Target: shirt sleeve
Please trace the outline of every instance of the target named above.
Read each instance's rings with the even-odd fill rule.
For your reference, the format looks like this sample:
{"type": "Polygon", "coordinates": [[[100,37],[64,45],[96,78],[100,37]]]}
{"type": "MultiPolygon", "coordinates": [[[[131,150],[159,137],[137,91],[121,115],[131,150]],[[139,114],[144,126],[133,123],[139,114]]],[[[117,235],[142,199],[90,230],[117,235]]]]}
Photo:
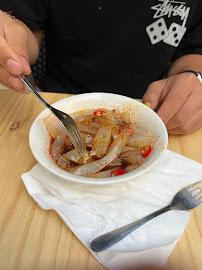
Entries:
{"type": "Polygon", "coordinates": [[[17,18],[25,23],[32,31],[39,30],[44,30],[46,27],[46,25],[48,17],[48,1],[46,0],[0,0],[0,9],[5,12],[11,12],[11,15],[15,16],[17,18]]]}
{"type": "Polygon", "coordinates": [[[186,32],[179,46],[174,55],[173,60],[175,60],[180,57],[187,54],[201,54],[202,56],[202,2],[201,4],[202,1],[200,0],[199,5],[198,5],[194,14],[191,19],[191,23],[190,23],[186,32]]]}

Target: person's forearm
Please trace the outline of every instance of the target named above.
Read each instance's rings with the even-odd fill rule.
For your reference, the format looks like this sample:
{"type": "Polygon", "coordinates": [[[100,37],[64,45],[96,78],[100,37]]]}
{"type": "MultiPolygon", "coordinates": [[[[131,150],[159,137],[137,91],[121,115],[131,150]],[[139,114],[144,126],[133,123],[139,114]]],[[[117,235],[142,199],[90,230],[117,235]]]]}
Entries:
{"type": "Polygon", "coordinates": [[[186,70],[190,70],[199,71],[202,73],[202,55],[194,54],[190,54],[181,57],[173,62],[170,67],[168,73],[168,77],[170,77],[177,74],[182,71],[186,70]]]}
{"type": "Polygon", "coordinates": [[[24,23],[19,20],[17,20],[26,30],[28,34],[28,47],[29,61],[30,65],[34,64],[36,61],[38,57],[41,44],[42,36],[42,31],[38,31],[32,32],[24,23]]]}

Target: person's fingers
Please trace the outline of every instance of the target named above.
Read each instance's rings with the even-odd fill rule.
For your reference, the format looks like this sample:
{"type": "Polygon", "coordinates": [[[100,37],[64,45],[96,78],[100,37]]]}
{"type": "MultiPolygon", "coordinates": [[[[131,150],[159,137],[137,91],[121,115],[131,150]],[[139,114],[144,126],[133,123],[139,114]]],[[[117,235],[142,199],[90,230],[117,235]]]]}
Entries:
{"type": "Polygon", "coordinates": [[[16,20],[14,20],[5,14],[4,12],[0,11],[0,64],[13,75],[18,75],[22,74],[28,75],[31,71],[28,61],[28,54],[27,50],[28,36],[26,31],[24,27],[16,20]]]}
{"type": "Polygon", "coordinates": [[[31,91],[27,90],[25,86],[21,87],[23,88],[17,89],[10,86],[12,85],[9,85],[4,82],[0,80],[0,85],[1,85],[9,89],[17,92],[23,94],[29,94],[30,92],[31,91]]]}
{"type": "Polygon", "coordinates": [[[192,118],[183,125],[179,127],[172,129],[168,130],[168,133],[171,134],[188,134],[192,133],[201,128],[202,128],[202,106],[195,114],[192,118]]]}
{"type": "Polygon", "coordinates": [[[157,113],[164,123],[166,125],[172,118],[181,108],[187,99],[190,94],[191,94],[193,90],[196,85],[196,78],[194,74],[191,73],[186,76],[186,81],[184,76],[175,76],[179,78],[177,78],[173,81],[172,86],[167,95],[165,99],[162,103],[157,113]]]}
{"type": "Polygon", "coordinates": [[[202,85],[196,84],[195,88],[194,86],[194,91],[189,95],[185,102],[180,109],[171,119],[167,124],[166,126],[168,130],[183,126],[183,125],[193,117],[200,108],[202,105],[202,85]]]}
{"type": "Polygon", "coordinates": [[[156,81],[154,82],[149,85],[146,92],[143,97],[142,100],[143,103],[148,103],[150,104],[150,108],[154,110],[158,107],[157,106],[161,104],[162,100],[164,100],[170,88],[170,86],[172,83],[173,78],[171,77],[172,78],[156,81]]]}
{"type": "Polygon", "coordinates": [[[0,64],[0,80],[5,83],[11,87],[16,89],[20,89],[23,88],[23,83],[18,76],[13,75],[2,66],[0,64]]]}
{"type": "Polygon", "coordinates": [[[0,84],[12,90],[16,91],[20,93],[30,93],[30,92],[26,87],[22,81],[21,81],[19,77],[11,74],[3,67],[0,64],[0,84]]]}
{"type": "Polygon", "coordinates": [[[15,20],[12,19],[6,15],[0,10],[1,15],[0,20],[1,25],[0,30],[0,83],[6,87],[13,90],[21,93],[25,93],[27,92],[26,88],[22,82],[17,75],[25,74],[26,75],[30,74],[31,70],[28,62],[27,41],[28,43],[27,33],[25,29],[15,20]]]}
{"type": "Polygon", "coordinates": [[[10,47],[3,36],[0,33],[0,64],[13,75],[18,75],[22,74],[23,70],[23,64],[22,64],[20,59],[16,54],[10,47]]]}
{"type": "Polygon", "coordinates": [[[8,44],[17,55],[18,56],[19,56],[21,63],[23,66],[23,74],[27,75],[31,73],[31,71],[29,63],[29,58],[27,49],[28,45],[28,36],[26,31],[24,27],[16,21],[12,20],[11,20],[9,25],[5,29],[5,37],[8,44]]]}
{"type": "Polygon", "coordinates": [[[152,83],[148,86],[148,87],[146,92],[143,97],[142,100],[143,103],[149,103],[150,105],[150,107],[153,111],[157,107],[162,90],[163,86],[163,83],[160,81],[156,81],[152,83]]]}

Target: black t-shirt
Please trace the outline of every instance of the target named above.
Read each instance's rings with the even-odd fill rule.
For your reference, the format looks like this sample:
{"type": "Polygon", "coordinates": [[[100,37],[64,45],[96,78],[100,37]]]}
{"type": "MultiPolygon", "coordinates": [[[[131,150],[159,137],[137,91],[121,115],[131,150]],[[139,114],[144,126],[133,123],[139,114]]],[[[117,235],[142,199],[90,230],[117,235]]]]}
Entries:
{"type": "Polygon", "coordinates": [[[63,0],[59,1],[51,0],[0,0],[0,8],[4,11],[12,11],[13,15],[25,22],[31,30],[44,30],[46,35],[47,57],[47,73],[44,84],[47,91],[73,93],[75,94],[87,92],[108,92],[121,94],[136,98],[141,98],[150,82],[161,79],[170,61],[186,54],[202,54],[202,0],[169,1],[165,0],[140,1],[128,0],[63,0]]]}

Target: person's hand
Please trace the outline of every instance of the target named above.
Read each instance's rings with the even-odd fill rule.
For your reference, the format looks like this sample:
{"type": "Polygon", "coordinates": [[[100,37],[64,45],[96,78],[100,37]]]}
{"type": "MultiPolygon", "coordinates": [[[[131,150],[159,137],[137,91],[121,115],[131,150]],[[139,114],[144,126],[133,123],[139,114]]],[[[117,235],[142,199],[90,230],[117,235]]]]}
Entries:
{"type": "Polygon", "coordinates": [[[167,128],[169,134],[188,134],[202,128],[202,85],[196,76],[192,73],[184,73],[154,82],[150,84],[143,98],[144,103],[149,102],[151,109],[156,110],[158,114],[163,121],[167,128]]]}
{"type": "Polygon", "coordinates": [[[19,21],[12,18],[4,12],[0,11],[0,84],[8,88],[16,91],[21,93],[25,93],[25,87],[21,80],[16,76],[22,74],[27,75],[31,73],[29,62],[28,49],[28,34],[26,30],[19,21]]]}

